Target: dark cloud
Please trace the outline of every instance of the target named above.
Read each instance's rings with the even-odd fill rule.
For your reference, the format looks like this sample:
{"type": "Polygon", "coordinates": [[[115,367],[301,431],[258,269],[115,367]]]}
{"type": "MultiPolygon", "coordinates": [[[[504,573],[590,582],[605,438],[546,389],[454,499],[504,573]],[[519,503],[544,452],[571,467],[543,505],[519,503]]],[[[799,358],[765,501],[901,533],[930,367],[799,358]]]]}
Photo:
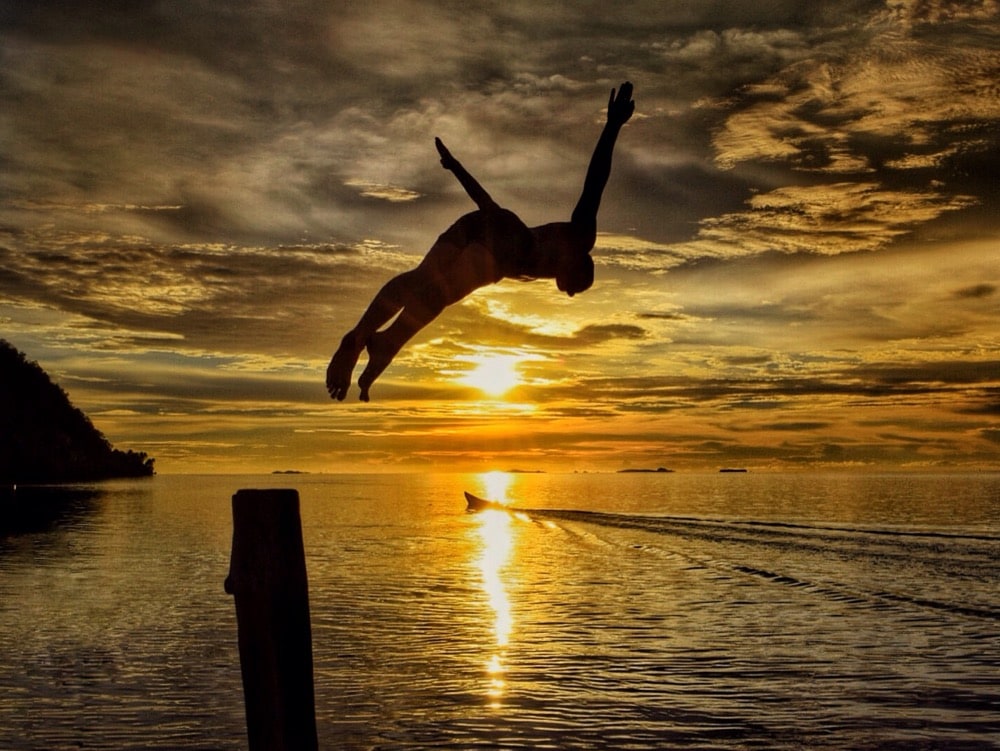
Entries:
{"type": "Polygon", "coordinates": [[[993,284],[987,284],[978,284],[960,289],[954,292],[955,297],[970,299],[980,299],[993,296],[997,290],[997,286],[993,284]]]}
{"type": "MultiPolygon", "coordinates": [[[[637,400],[646,409],[651,402],[668,406],[676,400],[718,404],[728,409],[777,409],[789,406],[789,400],[820,397],[855,398],[918,396],[956,397],[955,387],[975,385],[991,388],[1000,372],[1000,361],[948,361],[920,363],[903,366],[892,364],[875,364],[828,371],[822,376],[789,372],[769,375],[766,380],[758,378],[704,378],[696,380],[673,374],[584,379],[566,388],[598,393],[628,409],[632,400],[637,400]]],[[[961,407],[961,401],[956,401],[955,408],[961,407]]]]}
{"type": "Polygon", "coordinates": [[[588,346],[599,344],[606,341],[625,339],[642,339],[647,336],[647,332],[639,326],[620,324],[594,324],[585,327],[574,334],[574,339],[576,343],[588,346]]]}
{"type": "Polygon", "coordinates": [[[861,366],[854,369],[851,374],[872,384],[890,386],[905,386],[938,384],[944,385],[991,384],[996,381],[1000,372],[1000,360],[965,361],[956,359],[950,359],[946,361],[915,363],[903,365],[895,364],[884,364],[861,366]]]}
{"type": "Polygon", "coordinates": [[[772,361],[772,356],[767,354],[759,355],[735,355],[724,357],[723,360],[730,365],[762,365],[772,361]]]}
{"type": "Polygon", "coordinates": [[[786,431],[793,432],[802,432],[822,430],[830,427],[831,423],[827,422],[809,421],[802,421],[800,422],[779,422],[762,424],[760,428],[764,430],[786,431]]]}

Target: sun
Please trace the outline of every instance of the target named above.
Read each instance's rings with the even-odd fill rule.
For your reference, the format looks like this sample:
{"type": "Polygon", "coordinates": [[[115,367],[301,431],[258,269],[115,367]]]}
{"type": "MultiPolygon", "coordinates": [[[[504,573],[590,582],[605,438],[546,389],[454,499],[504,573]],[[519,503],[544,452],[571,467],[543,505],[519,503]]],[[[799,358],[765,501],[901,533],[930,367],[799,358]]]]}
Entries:
{"type": "Polygon", "coordinates": [[[522,383],[521,375],[518,370],[518,365],[525,358],[514,355],[476,355],[468,358],[470,362],[474,363],[474,368],[461,376],[459,382],[478,389],[490,396],[497,398],[502,396],[511,389],[522,383]]]}

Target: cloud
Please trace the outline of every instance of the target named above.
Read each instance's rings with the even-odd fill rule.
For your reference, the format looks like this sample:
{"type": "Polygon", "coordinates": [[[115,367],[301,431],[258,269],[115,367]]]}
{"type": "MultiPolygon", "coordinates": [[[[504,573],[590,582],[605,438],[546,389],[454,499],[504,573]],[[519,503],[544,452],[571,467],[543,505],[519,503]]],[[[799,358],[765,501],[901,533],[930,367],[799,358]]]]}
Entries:
{"type": "Polygon", "coordinates": [[[748,208],[702,220],[697,239],[679,252],[693,256],[737,255],[770,251],[836,253],[883,248],[943,215],[972,208],[979,198],[962,192],[949,171],[957,161],[970,162],[978,155],[996,153],[996,137],[984,135],[983,126],[1000,116],[1000,92],[995,85],[1000,58],[983,25],[992,13],[985,7],[963,11],[947,4],[899,4],[893,11],[874,16],[858,39],[834,38],[806,58],[793,61],[772,76],[745,86],[738,95],[711,105],[731,112],[714,134],[715,163],[724,170],[765,168],[786,175],[784,185],[763,187],[745,203],[748,208]],[[934,28],[933,43],[918,28],[930,18],[949,21],[934,28]],[[805,185],[795,172],[813,176],[805,185]]]}
{"type": "Polygon", "coordinates": [[[778,161],[802,171],[831,174],[860,173],[876,170],[891,162],[900,170],[911,157],[915,168],[940,163],[951,153],[984,146],[969,124],[994,120],[1000,110],[1000,98],[992,75],[1000,65],[1000,54],[987,42],[969,34],[967,25],[937,26],[933,45],[912,35],[892,15],[870,23],[863,55],[854,44],[830,50],[826,60],[808,60],[784,69],[764,86],[750,86],[735,104],[738,108],[715,137],[718,164],[728,168],[745,161],[778,161]]]}
{"type": "Polygon", "coordinates": [[[388,201],[392,203],[412,201],[420,197],[420,193],[397,186],[368,182],[356,179],[352,179],[345,182],[347,186],[359,189],[361,195],[366,197],[379,199],[388,201]]]}
{"type": "Polygon", "coordinates": [[[830,427],[831,423],[827,422],[813,421],[802,421],[800,422],[783,422],[765,423],[758,427],[763,430],[786,431],[799,433],[802,432],[822,430],[830,427]]]}
{"type": "MultiPolygon", "coordinates": [[[[670,300],[670,312],[687,318],[672,325],[674,344],[701,345],[761,346],[770,351],[799,351],[814,348],[855,352],[893,342],[915,351],[948,346],[955,352],[981,351],[982,343],[991,341],[992,318],[986,298],[955,295],[955,289],[995,283],[998,273],[988,259],[992,240],[978,242],[923,245],[872,253],[819,257],[808,254],[771,254],[698,262],[674,269],[655,283],[661,301],[670,300]]],[[[646,297],[638,283],[635,287],[637,296],[646,297]]]]}
{"type": "Polygon", "coordinates": [[[317,348],[325,327],[338,320],[343,325],[361,314],[356,300],[373,294],[382,282],[411,263],[410,255],[375,241],[352,246],[319,244],[270,248],[205,244],[160,245],[141,238],[38,231],[15,236],[0,248],[0,260],[6,270],[0,277],[0,290],[14,298],[56,308],[108,326],[131,330],[136,341],[146,338],[142,332],[160,332],[183,340],[191,349],[238,350],[244,345],[233,333],[252,327],[255,345],[269,351],[298,346],[311,339],[317,348]],[[284,300],[279,310],[273,308],[275,300],[284,300]]]}
{"type": "Polygon", "coordinates": [[[956,2],[952,0],[895,0],[887,5],[886,15],[887,15],[908,29],[925,24],[938,24],[963,20],[980,20],[987,21],[995,19],[997,12],[996,3],[991,0],[981,0],[970,2],[956,2]]]}
{"type": "Polygon", "coordinates": [[[605,325],[591,324],[578,331],[574,336],[575,344],[586,346],[594,346],[607,341],[614,341],[624,339],[644,339],[648,333],[640,326],[620,324],[609,324],[605,325]]]}
{"type": "Polygon", "coordinates": [[[981,299],[993,296],[997,291],[998,288],[996,284],[983,283],[977,284],[954,291],[955,297],[967,299],[981,299]]]}
{"type": "Polygon", "coordinates": [[[908,234],[917,225],[932,221],[945,212],[961,210],[973,204],[975,200],[968,196],[941,197],[933,191],[887,191],[876,183],[841,182],[815,186],[785,187],[754,196],[746,202],[750,210],[726,214],[703,220],[696,239],[673,247],[674,254],[691,259],[719,257],[723,258],[772,252],[835,254],[879,249],[908,234]]]}

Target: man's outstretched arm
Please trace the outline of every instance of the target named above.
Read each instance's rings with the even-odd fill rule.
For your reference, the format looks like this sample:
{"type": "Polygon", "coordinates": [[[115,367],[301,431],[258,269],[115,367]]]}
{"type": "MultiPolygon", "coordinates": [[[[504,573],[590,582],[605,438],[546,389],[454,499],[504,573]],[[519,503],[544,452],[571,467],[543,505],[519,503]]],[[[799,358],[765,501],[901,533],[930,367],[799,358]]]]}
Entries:
{"type": "Polygon", "coordinates": [[[630,82],[624,82],[617,92],[612,88],[607,111],[607,121],[596,146],[586,176],[582,194],[572,215],[572,223],[596,234],[596,218],[603,191],[610,174],[613,150],[620,129],[632,116],[635,106],[632,96],[633,87],[630,82]]]}
{"type": "Polygon", "coordinates": [[[435,138],[435,144],[440,155],[442,165],[454,174],[468,194],[481,210],[496,208],[496,204],[488,193],[482,187],[451,154],[439,138],[435,138]]]}

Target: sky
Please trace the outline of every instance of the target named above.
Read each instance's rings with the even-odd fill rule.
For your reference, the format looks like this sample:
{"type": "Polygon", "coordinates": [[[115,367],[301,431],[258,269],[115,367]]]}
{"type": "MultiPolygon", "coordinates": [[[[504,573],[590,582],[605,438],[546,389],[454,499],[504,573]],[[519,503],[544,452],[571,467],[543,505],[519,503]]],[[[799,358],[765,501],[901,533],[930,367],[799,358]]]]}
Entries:
{"type": "Polygon", "coordinates": [[[610,471],[627,468],[794,470],[1000,469],[1000,12],[997,1],[901,0],[640,0],[622,3],[437,0],[173,0],[91,3],[38,0],[0,5],[0,335],[44,367],[116,447],[149,452],[160,473],[485,470],[610,471]],[[451,222],[475,207],[439,162],[432,139],[438,135],[497,200],[531,225],[569,219],[601,127],[610,90],[627,79],[635,85],[636,114],[621,132],[598,220],[595,286],[570,300],[550,281],[502,281],[448,309],[408,345],[372,389],[372,402],[331,402],[322,383],[329,356],[384,282],[415,264],[451,222]]]}

